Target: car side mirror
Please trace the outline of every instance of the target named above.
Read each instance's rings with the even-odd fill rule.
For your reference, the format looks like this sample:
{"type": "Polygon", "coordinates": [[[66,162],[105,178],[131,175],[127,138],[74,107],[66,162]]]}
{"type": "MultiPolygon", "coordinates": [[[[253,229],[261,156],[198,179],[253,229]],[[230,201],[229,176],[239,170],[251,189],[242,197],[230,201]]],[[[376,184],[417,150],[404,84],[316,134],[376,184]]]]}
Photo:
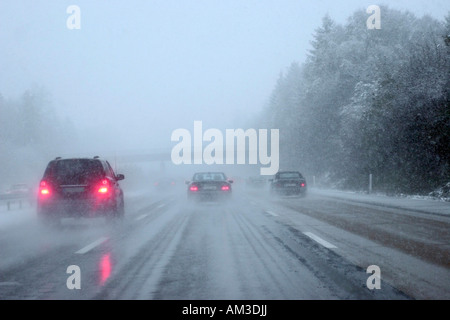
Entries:
{"type": "Polygon", "coordinates": [[[230,183],[233,183],[235,181],[231,179],[228,179],[229,184],[230,183]]]}
{"type": "Polygon", "coordinates": [[[126,177],[122,174],[117,174],[116,176],[116,180],[119,181],[120,180],[124,180],[125,178],[126,177]]]}
{"type": "Polygon", "coordinates": [[[187,180],[185,182],[186,185],[190,184],[190,182],[191,181],[187,180]]]}

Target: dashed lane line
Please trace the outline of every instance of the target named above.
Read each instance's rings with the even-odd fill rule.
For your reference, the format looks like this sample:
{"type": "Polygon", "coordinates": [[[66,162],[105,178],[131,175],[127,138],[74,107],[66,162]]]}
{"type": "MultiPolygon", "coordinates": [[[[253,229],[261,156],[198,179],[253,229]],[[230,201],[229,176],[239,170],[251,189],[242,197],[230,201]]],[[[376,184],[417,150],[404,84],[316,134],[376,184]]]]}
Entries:
{"type": "Polygon", "coordinates": [[[310,232],[303,232],[305,235],[317,242],[325,247],[330,249],[334,249],[337,248],[337,247],[323,239],[314,234],[310,232]]]}
{"type": "Polygon", "coordinates": [[[136,220],[134,221],[138,221],[143,219],[149,215],[147,214],[142,214],[134,219],[136,220]]]}
{"type": "Polygon", "coordinates": [[[271,211],[266,210],[265,212],[273,216],[277,217],[278,215],[278,214],[271,211]]]}
{"type": "Polygon", "coordinates": [[[100,245],[109,239],[106,237],[102,237],[97,240],[86,246],[74,253],[79,254],[84,254],[88,252],[94,248],[100,245]]]}

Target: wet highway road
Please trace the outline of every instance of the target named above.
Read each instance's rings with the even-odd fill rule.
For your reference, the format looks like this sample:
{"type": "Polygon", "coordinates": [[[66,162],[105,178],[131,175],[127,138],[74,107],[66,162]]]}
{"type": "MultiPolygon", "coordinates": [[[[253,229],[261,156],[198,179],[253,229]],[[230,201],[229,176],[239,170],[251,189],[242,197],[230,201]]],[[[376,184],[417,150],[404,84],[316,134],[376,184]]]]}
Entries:
{"type": "MultiPolygon", "coordinates": [[[[385,207],[332,197],[312,190],[306,198],[285,197],[272,199],[262,190],[248,190],[236,188],[233,199],[226,203],[205,202],[197,204],[187,202],[184,192],[163,195],[141,193],[129,194],[126,199],[126,219],[121,223],[106,223],[104,219],[81,220],[65,219],[61,228],[49,229],[38,224],[33,208],[0,213],[0,217],[16,214],[18,218],[8,225],[0,225],[0,299],[84,299],[215,300],[232,299],[241,300],[358,299],[450,299],[449,216],[423,213],[402,209],[385,207]],[[368,287],[368,280],[373,274],[366,269],[374,265],[380,269],[380,289],[368,287]]],[[[370,283],[376,283],[372,276],[370,283]]]]}

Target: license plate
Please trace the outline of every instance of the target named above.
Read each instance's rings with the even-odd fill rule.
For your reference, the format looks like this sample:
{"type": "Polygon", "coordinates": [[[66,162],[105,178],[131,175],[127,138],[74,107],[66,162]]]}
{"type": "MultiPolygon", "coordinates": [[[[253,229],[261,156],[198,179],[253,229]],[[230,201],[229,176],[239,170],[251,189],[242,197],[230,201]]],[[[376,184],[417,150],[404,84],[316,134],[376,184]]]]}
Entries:
{"type": "Polygon", "coordinates": [[[205,185],[204,190],[216,190],[216,186],[206,186],[205,185]]]}
{"type": "Polygon", "coordinates": [[[295,184],[285,184],[286,187],[294,187],[297,185],[295,184]]]}
{"type": "Polygon", "coordinates": [[[70,188],[64,188],[63,191],[65,193],[73,194],[74,193],[80,193],[84,191],[84,187],[72,187],[70,188]]]}

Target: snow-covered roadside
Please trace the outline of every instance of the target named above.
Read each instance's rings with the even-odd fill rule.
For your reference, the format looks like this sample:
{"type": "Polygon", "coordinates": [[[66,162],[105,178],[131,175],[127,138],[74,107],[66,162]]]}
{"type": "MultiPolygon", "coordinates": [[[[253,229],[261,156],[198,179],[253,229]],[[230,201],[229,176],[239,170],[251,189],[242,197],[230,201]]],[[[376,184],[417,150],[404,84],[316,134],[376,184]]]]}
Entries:
{"type": "Polygon", "coordinates": [[[311,188],[311,193],[347,200],[369,204],[372,204],[386,207],[406,209],[408,210],[426,213],[431,213],[450,216],[450,202],[432,197],[416,196],[390,196],[379,194],[371,194],[348,191],[343,191],[331,189],[311,188]]]}
{"type": "Polygon", "coordinates": [[[430,193],[429,196],[430,197],[434,199],[439,199],[441,200],[450,202],[450,182],[447,183],[441,187],[430,193]]]}

